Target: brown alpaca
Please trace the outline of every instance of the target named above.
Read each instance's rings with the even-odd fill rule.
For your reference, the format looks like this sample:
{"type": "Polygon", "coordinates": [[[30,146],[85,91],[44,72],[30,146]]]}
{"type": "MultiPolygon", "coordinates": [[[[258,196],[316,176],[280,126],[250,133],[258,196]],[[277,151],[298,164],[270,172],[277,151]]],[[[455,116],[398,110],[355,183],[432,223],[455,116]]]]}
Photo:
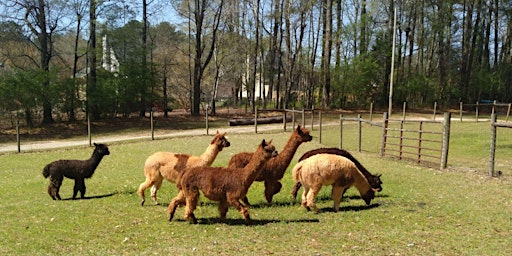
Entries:
{"type": "MultiPolygon", "coordinates": [[[[312,156],[318,154],[333,154],[343,156],[347,158],[353,162],[356,166],[363,174],[374,189],[379,192],[382,191],[382,182],[380,178],[381,174],[372,175],[360,162],[347,151],[343,149],[335,148],[319,148],[312,150],[308,151],[299,158],[299,162],[312,156]]],[[[301,182],[296,182],[291,193],[294,199],[295,199],[299,190],[301,186],[301,182]]]]}
{"type": "Polygon", "coordinates": [[[302,205],[308,209],[312,208],[315,212],[319,211],[314,202],[316,196],[323,186],[332,185],[332,198],[334,202],[334,211],[338,212],[342,195],[345,190],[353,185],[359,190],[361,196],[368,206],[374,197],[375,191],[370,185],[368,181],[354,163],[347,158],[342,156],[331,154],[317,154],[297,163],[293,168],[292,173],[294,180],[300,182],[305,187],[302,196],[302,205]]]}
{"type": "Polygon", "coordinates": [[[197,220],[193,212],[196,208],[201,190],[205,197],[213,201],[219,201],[218,207],[221,222],[225,220],[229,205],[235,207],[243,216],[247,223],[250,221],[248,207],[241,204],[240,200],[246,196],[249,188],[255,179],[263,169],[263,165],[272,157],[276,156],[277,152],[272,144],[263,140],[259,146],[248,164],[243,168],[203,167],[195,167],[185,169],[180,176],[177,186],[180,191],[178,195],[171,201],[168,208],[170,216],[168,221],[172,220],[177,207],[181,205],[186,205],[185,210],[185,219],[189,220],[191,224],[196,224],[197,220]]]}
{"type": "MultiPolygon", "coordinates": [[[[278,156],[269,160],[265,165],[263,170],[256,179],[256,181],[263,181],[265,186],[265,192],[264,192],[268,205],[271,205],[273,196],[279,192],[282,187],[281,180],[299,146],[304,142],[308,142],[312,140],[312,137],[307,129],[303,128],[299,125],[294,131],[283,149],[278,156]]],[[[230,160],[228,166],[239,168],[243,167],[248,163],[251,158],[252,154],[251,152],[243,152],[233,156],[230,160]]],[[[246,196],[243,200],[244,204],[250,205],[246,196]]]]}
{"type": "Polygon", "coordinates": [[[145,162],[144,169],[144,174],[146,178],[145,182],[141,183],[137,192],[142,199],[141,205],[144,205],[145,201],[145,190],[151,186],[151,197],[155,204],[158,204],[157,197],[157,191],[161,186],[164,178],[172,183],[176,183],[179,173],[184,169],[188,167],[205,166],[210,166],[214,161],[219,152],[225,147],[229,147],[230,143],[226,137],[226,133],[221,134],[217,131],[216,135],[202,155],[198,156],[193,156],[185,154],[180,154],[168,152],[157,152],[148,157],[145,162]]]}

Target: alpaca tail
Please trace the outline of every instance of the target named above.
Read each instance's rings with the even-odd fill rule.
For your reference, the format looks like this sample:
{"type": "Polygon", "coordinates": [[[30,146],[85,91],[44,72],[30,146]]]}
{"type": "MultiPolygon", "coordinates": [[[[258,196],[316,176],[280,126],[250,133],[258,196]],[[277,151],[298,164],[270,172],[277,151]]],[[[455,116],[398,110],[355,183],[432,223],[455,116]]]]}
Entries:
{"type": "Polygon", "coordinates": [[[293,168],[292,172],[293,178],[296,182],[291,193],[294,200],[295,199],[296,199],[298,192],[302,184],[301,183],[301,174],[302,164],[300,163],[293,168]]]}
{"type": "Polygon", "coordinates": [[[46,165],[43,170],[42,173],[44,177],[44,178],[48,178],[50,175],[50,165],[46,165]]]}

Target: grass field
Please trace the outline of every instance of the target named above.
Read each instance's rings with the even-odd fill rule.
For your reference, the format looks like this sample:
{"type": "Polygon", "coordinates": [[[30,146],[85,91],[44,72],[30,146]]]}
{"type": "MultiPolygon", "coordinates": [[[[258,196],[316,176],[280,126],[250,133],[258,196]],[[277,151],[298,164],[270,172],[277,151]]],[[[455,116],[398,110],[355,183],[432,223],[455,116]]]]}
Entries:
{"type": "MultiPolygon", "coordinates": [[[[40,173],[45,164],[57,159],[84,159],[90,156],[92,148],[77,148],[39,152],[0,155],[0,192],[2,211],[2,228],[0,232],[0,255],[264,255],[268,254],[281,255],[512,255],[512,169],[509,161],[512,157],[512,129],[499,129],[496,168],[504,174],[499,178],[488,177],[490,128],[488,123],[452,123],[448,169],[440,170],[409,162],[379,157],[380,129],[364,126],[362,152],[357,152],[355,130],[348,125],[342,146],[351,152],[372,173],[382,173],[383,189],[367,208],[354,187],[348,190],[337,214],[333,212],[329,188],[324,188],[316,201],[322,213],[308,212],[297,203],[292,201],[290,193],[293,183],[290,170],[302,153],[311,149],[327,146],[339,146],[339,130],[333,126],[322,131],[322,145],[318,143],[319,130],[313,130],[314,141],[301,145],[283,180],[283,190],[274,197],[275,205],[266,207],[262,183],[254,183],[249,192],[248,198],[254,205],[250,211],[253,223],[246,226],[237,210],[229,208],[227,224],[218,223],[217,205],[204,199],[195,213],[199,220],[199,225],[192,225],[183,220],[183,208],[179,208],[173,222],[168,222],[167,205],[177,192],[174,184],[165,181],[159,193],[161,205],[152,205],[150,199],[143,208],[135,191],[144,179],[142,168],[145,158],[154,152],[162,150],[198,154],[204,151],[212,136],[185,137],[160,140],[110,144],[111,155],[105,157],[92,178],[86,181],[88,199],[53,201],[46,192],[48,182],[40,173]]],[[[231,145],[219,154],[213,166],[225,166],[232,155],[242,151],[253,151],[262,139],[273,139],[273,144],[281,151],[291,132],[267,132],[256,134],[228,134],[231,145]]],[[[63,199],[70,199],[74,182],[66,178],[60,192],[63,199]]]]}

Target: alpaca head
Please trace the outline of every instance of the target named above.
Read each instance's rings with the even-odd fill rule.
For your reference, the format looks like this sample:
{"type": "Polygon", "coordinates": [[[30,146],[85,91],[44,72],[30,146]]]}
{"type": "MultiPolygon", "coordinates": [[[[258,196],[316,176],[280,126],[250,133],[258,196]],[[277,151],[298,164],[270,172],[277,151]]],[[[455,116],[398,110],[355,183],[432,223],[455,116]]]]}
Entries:
{"type": "Polygon", "coordinates": [[[110,153],[108,147],[104,144],[99,144],[93,143],[95,147],[94,153],[95,153],[102,156],[109,155],[110,153]]]}
{"type": "Polygon", "coordinates": [[[296,132],[300,138],[300,141],[303,142],[308,142],[312,140],[312,136],[309,134],[309,130],[306,128],[299,125],[298,125],[296,129],[296,132]]]}
{"type": "Polygon", "coordinates": [[[375,189],[372,188],[370,189],[363,195],[362,194],[362,198],[368,206],[369,205],[370,205],[372,199],[374,199],[375,195],[375,189]]]}
{"type": "Polygon", "coordinates": [[[368,177],[368,181],[371,186],[375,192],[381,192],[382,190],[382,186],[381,186],[383,183],[380,178],[381,176],[381,174],[377,174],[375,175],[370,175],[372,176],[368,177]]]}
{"type": "Polygon", "coordinates": [[[266,159],[269,159],[273,157],[276,157],[278,154],[277,150],[276,150],[274,145],[271,144],[272,140],[268,142],[267,142],[263,139],[260,145],[261,150],[263,151],[266,159]]]}
{"type": "Polygon", "coordinates": [[[230,142],[228,141],[226,136],[226,132],[222,134],[217,131],[216,135],[210,144],[215,145],[216,145],[219,151],[223,151],[221,150],[225,147],[229,147],[230,146],[230,142]]]}

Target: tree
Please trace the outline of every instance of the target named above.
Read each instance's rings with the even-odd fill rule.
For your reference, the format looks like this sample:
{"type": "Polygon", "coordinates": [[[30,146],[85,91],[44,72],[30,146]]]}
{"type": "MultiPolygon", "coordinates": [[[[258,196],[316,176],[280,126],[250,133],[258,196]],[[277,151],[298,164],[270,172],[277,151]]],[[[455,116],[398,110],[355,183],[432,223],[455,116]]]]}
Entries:
{"type": "MultiPolygon", "coordinates": [[[[195,0],[192,5],[188,2],[185,9],[177,8],[181,10],[180,14],[190,20],[194,25],[194,47],[193,70],[192,102],[191,115],[199,115],[200,111],[201,93],[201,86],[205,69],[211,61],[215,47],[221,19],[222,9],[223,11],[224,0],[220,0],[219,2],[203,0],[195,0]]],[[[183,2],[177,1],[178,7],[183,2]]]]}

